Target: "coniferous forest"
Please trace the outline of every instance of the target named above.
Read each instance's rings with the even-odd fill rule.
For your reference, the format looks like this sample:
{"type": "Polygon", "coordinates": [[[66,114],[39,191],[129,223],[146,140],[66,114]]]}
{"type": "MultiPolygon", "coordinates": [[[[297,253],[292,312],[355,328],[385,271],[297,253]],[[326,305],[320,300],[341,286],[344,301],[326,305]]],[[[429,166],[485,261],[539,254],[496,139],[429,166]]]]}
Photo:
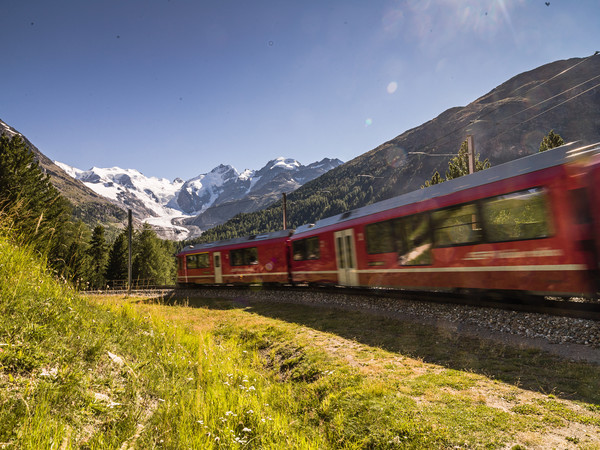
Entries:
{"type": "MultiPolygon", "coordinates": [[[[0,138],[0,216],[22,245],[32,245],[48,262],[55,274],[82,289],[101,289],[114,285],[124,286],[128,278],[128,260],[129,256],[127,230],[122,231],[115,239],[109,240],[105,229],[100,223],[92,228],[75,216],[73,207],[51,183],[48,175],[44,174],[30,149],[18,134],[10,138],[5,133],[0,138]]],[[[147,224],[142,229],[133,231],[132,248],[132,279],[134,284],[155,285],[173,284],[175,273],[175,243],[161,240],[147,224]]]]}

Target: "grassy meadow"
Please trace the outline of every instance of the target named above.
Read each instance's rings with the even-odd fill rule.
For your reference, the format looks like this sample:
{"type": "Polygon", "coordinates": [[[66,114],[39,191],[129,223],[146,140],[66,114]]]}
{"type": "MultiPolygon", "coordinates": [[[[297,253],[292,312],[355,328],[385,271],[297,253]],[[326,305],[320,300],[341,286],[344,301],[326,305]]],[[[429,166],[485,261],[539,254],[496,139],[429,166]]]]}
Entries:
{"type": "Polygon", "coordinates": [[[289,304],[251,302],[241,296],[237,300],[185,297],[156,298],[105,296],[82,296],[51,276],[33,253],[0,237],[0,449],[136,448],[201,449],[220,448],[301,449],[470,448],[527,449],[546,448],[600,448],[600,366],[565,361],[539,351],[512,348],[456,335],[450,330],[421,326],[365,313],[289,304]]]}

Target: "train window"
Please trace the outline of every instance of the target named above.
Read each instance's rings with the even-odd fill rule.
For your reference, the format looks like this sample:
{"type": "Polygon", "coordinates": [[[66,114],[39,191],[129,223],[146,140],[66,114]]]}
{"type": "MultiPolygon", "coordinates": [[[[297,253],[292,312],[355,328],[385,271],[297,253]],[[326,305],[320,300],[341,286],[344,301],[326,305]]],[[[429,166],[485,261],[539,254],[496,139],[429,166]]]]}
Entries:
{"type": "Polygon", "coordinates": [[[320,258],[320,243],[318,237],[306,238],[306,259],[312,260],[320,258]]]}
{"type": "Polygon", "coordinates": [[[345,250],[347,259],[346,268],[350,269],[354,268],[352,256],[352,243],[351,236],[346,234],[345,239],[345,250]]]}
{"type": "Polygon", "coordinates": [[[210,267],[209,258],[209,253],[200,253],[202,254],[186,255],[186,265],[188,269],[206,268],[210,267]]]}
{"type": "Polygon", "coordinates": [[[434,237],[436,247],[442,247],[456,245],[478,243],[481,239],[481,228],[478,222],[477,208],[475,204],[465,204],[459,206],[436,211],[432,213],[434,237]]]}
{"type": "Polygon", "coordinates": [[[340,269],[344,269],[346,268],[345,264],[345,260],[342,247],[343,245],[343,241],[341,237],[337,237],[336,240],[337,246],[337,250],[338,264],[340,269]]]}
{"type": "Polygon", "coordinates": [[[306,242],[305,238],[300,240],[296,241],[293,242],[293,260],[296,261],[303,260],[305,259],[306,249],[306,242]]]}
{"type": "Polygon", "coordinates": [[[396,246],[398,250],[398,263],[402,265],[426,265],[432,263],[431,249],[432,245],[429,216],[425,213],[401,218],[394,220],[394,232],[396,239],[396,246]]]}
{"type": "Polygon", "coordinates": [[[230,257],[231,265],[234,266],[253,265],[258,264],[258,253],[256,247],[248,247],[250,248],[245,248],[233,250],[230,251],[230,257]]]}
{"type": "Polygon", "coordinates": [[[497,242],[548,237],[551,233],[551,225],[548,212],[548,204],[545,192],[541,187],[527,190],[487,199],[482,202],[482,212],[486,230],[487,241],[497,242]]]}
{"type": "Polygon", "coordinates": [[[193,269],[197,268],[197,255],[187,255],[186,258],[186,265],[188,269],[193,269]]]}
{"type": "Polygon", "coordinates": [[[320,258],[320,247],[319,236],[298,240],[293,242],[293,258],[295,261],[304,260],[314,260],[320,258]]]}
{"type": "Polygon", "coordinates": [[[394,241],[394,236],[392,226],[392,221],[385,221],[383,222],[373,223],[366,226],[365,229],[367,249],[368,254],[386,253],[395,252],[394,241]]]}

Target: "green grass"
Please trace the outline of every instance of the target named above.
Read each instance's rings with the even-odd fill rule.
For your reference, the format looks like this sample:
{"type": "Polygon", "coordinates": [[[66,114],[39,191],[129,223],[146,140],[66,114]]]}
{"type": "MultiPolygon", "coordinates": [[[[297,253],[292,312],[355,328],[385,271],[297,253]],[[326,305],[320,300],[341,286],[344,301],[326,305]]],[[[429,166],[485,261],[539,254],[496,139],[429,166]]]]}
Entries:
{"type": "Polygon", "coordinates": [[[17,248],[0,236],[0,448],[296,448],[300,449],[375,448],[593,448],[600,445],[600,368],[589,364],[565,362],[543,353],[498,346],[430,327],[422,327],[368,314],[296,305],[213,299],[92,297],[82,298],[63,283],[54,280],[31,252],[17,248]]]}

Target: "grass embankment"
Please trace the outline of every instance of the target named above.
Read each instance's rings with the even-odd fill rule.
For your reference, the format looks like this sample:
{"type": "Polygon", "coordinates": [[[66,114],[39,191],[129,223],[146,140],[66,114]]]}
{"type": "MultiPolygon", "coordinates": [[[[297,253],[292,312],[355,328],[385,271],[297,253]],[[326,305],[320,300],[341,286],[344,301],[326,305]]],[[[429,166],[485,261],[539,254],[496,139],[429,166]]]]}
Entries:
{"type": "Polygon", "coordinates": [[[154,299],[99,297],[83,299],[50,278],[28,253],[0,241],[0,447],[17,448],[322,448],[595,448],[600,445],[600,367],[566,362],[536,351],[511,349],[472,339],[460,339],[452,333],[369,315],[302,306],[207,299],[170,299],[168,303],[154,299]]]}

